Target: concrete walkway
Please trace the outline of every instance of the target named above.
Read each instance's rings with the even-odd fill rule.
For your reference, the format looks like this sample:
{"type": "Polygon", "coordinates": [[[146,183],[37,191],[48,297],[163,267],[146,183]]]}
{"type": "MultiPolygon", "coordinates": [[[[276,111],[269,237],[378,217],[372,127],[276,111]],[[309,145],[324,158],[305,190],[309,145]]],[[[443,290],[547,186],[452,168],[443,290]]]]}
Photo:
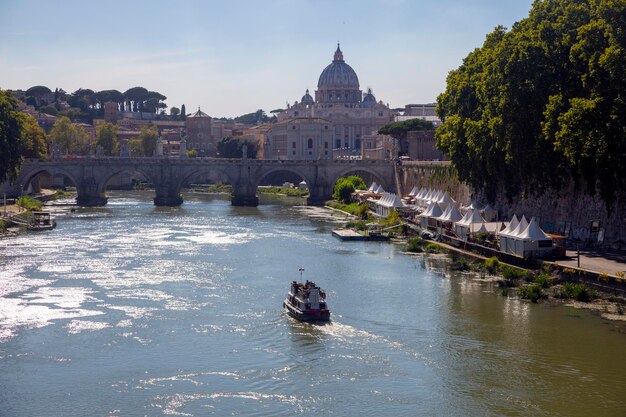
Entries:
{"type": "Polygon", "coordinates": [[[626,273],[626,252],[622,251],[618,252],[617,251],[609,252],[593,250],[580,250],[580,266],[578,266],[577,252],[574,250],[567,250],[566,255],[568,259],[556,261],[559,265],[576,268],[579,267],[582,269],[599,273],[605,273],[611,275],[615,275],[620,272],[626,273]]]}

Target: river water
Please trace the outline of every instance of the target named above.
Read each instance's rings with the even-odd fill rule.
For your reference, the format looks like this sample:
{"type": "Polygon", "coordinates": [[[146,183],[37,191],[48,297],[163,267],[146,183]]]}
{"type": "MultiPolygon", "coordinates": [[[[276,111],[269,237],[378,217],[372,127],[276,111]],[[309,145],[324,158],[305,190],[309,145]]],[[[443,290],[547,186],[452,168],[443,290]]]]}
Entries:
{"type": "Polygon", "coordinates": [[[547,303],[535,305],[501,296],[493,284],[450,272],[445,257],[405,255],[395,244],[371,242],[340,242],[329,233],[341,220],[323,209],[294,205],[292,200],[263,201],[258,208],[233,207],[225,198],[187,195],[181,208],[154,208],[149,193],[117,192],[105,208],[83,209],[59,217],[55,231],[0,240],[0,416],[204,416],[208,415],[279,416],[626,416],[626,330],[622,324],[605,321],[588,311],[547,303]],[[314,280],[326,290],[334,321],[327,325],[301,324],[283,314],[281,302],[292,280],[299,279],[298,268],[304,268],[303,279],[314,280]]]}

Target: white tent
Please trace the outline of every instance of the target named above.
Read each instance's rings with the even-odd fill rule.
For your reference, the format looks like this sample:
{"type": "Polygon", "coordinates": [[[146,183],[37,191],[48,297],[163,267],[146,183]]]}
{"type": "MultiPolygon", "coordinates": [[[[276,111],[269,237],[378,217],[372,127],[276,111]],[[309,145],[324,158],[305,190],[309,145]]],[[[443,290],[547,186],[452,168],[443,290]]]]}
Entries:
{"type": "Polygon", "coordinates": [[[470,204],[466,206],[462,207],[462,211],[466,213],[466,212],[470,212],[473,210],[478,210],[480,209],[480,205],[474,200],[472,200],[470,204]]]}
{"type": "Polygon", "coordinates": [[[368,191],[373,192],[375,192],[377,190],[378,186],[379,185],[375,182],[373,182],[368,189],[368,191]]]}
{"type": "Polygon", "coordinates": [[[498,220],[497,219],[498,213],[498,211],[492,207],[488,204],[481,210],[481,213],[485,219],[485,220],[489,222],[498,220]]]}
{"type": "Polygon", "coordinates": [[[383,194],[385,192],[384,188],[380,185],[378,185],[378,187],[374,192],[378,194],[383,194]]]}
{"type": "Polygon", "coordinates": [[[415,196],[416,196],[419,191],[415,185],[410,192],[409,195],[414,197],[415,196]]]}
{"type": "Polygon", "coordinates": [[[439,217],[443,213],[438,203],[431,201],[428,207],[420,216],[420,225],[424,228],[428,228],[429,219],[439,217]]]}
{"type": "Polygon", "coordinates": [[[498,233],[500,245],[500,251],[504,252],[508,252],[507,248],[510,236],[509,236],[512,231],[519,225],[519,221],[516,215],[514,213],[513,217],[506,227],[498,233]]]}
{"type": "Polygon", "coordinates": [[[450,195],[446,192],[442,194],[438,200],[438,202],[443,204],[444,205],[453,204],[457,203],[449,196],[450,195]]]}
{"type": "Polygon", "coordinates": [[[507,235],[507,242],[506,244],[507,248],[506,253],[516,254],[516,242],[517,236],[525,230],[528,226],[528,222],[523,215],[522,218],[519,222],[517,226],[510,231],[507,235]]]}
{"type": "Polygon", "coordinates": [[[481,216],[478,210],[472,210],[469,215],[466,214],[462,220],[456,223],[455,228],[455,233],[461,238],[465,239],[468,235],[473,233],[477,233],[478,231],[485,222],[484,218],[481,216]]]}
{"type": "Polygon", "coordinates": [[[449,204],[447,209],[445,213],[439,218],[440,221],[445,222],[457,222],[463,219],[463,218],[454,204],[449,204]]]}
{"type": "Polygon", "coordinates": [[[552,250],[552,239],[542,231],[534,217],[533,217],[527,227],[515,237],[515,254],[522,257],[532,256],[539,257],[552,250]]]}
{"type": "Polygon", "coordinates": [[[377,202],[376,209],[377,214],[384,217],[388,216],[393,210],[400,208],[405,207],[405,206],[401,199],[394,193],[384,193],[381,199],[377,202]]]}

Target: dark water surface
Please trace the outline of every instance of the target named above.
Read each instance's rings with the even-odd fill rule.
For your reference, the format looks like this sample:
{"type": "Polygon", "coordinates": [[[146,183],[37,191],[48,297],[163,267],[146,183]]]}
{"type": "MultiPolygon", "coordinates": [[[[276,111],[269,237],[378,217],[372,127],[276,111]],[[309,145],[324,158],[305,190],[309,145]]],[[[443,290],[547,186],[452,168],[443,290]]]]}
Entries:
{"type": "Polygon", "coordinates": [[[153,207],[150,194],[116,193],[104,209],[83,209],[59,218],[55,231],[0,240],[0,416],[204,416],[208,415],[275,416],[626,416],[626,337],[624,325],[605,321],[587,311],[545,303],[536,305],[501,296],[492,284],[449,272],[445,258],[403,255],[400,247],[389,243],[341,242],[329,235],[336,222],[322,209],[268,202],[256,208],[235,208],[225,199],[186,195],[183,208],[163,209],[153,207]],[[282,313],[281,301],[301,266],[305,269],[303,278],[315,281],[327,291],[333,323],[319,327],[296,322],[282,313]]]}

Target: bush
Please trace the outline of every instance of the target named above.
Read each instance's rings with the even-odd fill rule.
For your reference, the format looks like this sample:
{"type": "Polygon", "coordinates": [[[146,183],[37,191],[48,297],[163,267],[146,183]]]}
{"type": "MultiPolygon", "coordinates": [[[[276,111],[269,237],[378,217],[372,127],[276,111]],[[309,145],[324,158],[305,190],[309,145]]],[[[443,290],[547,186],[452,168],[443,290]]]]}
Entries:
{"type": "Polygon", "coordinates": [[[424,248],[427,253],[446,253],[447,251],[446,249],[434,243],[428,243],[424,248]]]}
{"type": "Polygon", "coordinates": [[[551,285],[550,277],[546,274],[540,274],[535,277],[534,282],[539,285],[543,288],[549,288],[551,285]]]}
{"type": "Polygon", "coordinates": [[[586,285],[582,283],[573,283],[569,282],[564,284],[562,288],[562,295],[566,298],[571,298],[583,302],[588,302],[595,298],[595,292],[592,290],[586,287],[586,285]]]}
{"type": "Polygon", "coordinates": [[[532,277],[532,274],[530,272],[507,266],[503,266],[501,269],[503,277],[507,280],[520,280],[522,279],[527,280],[527,277],[532,277]]]}
{"type": "Polygon", "coordinates": [[[497,257],[493,256],[493,257],[485,259],[484,264],[490,274],[495,274],[497,271],[500,265],[500,263],[497,257]]]}
{"type": "Polygon", "coordinates": [[[541,286],[538,284],[532,284],[534,285],[529,285],[518,288],[518,294],[520,298],[524,299],[528,299],[532,302],[535,303],[542,297],[541,286]]]}
{"type": "Polygon", "coordinates": [[[470,270],[470,265],[468,261],[462,258],[460,258],[452,261],[451,265],[451,269],[457,271],[466,271],[470,270]]]}
{"type": "Polygon", "coordinates": [[[418,237],[414,237],[409,239],[407,244],[406,249],[408,252],[421,253],[424,251],[423,248],[425,241],[422,239],[418,237]]]}
{"type": "Polygon", "coordinates": [[[40,201],[35,199],[35,198],[28,196],[22,196],[16,200],[16,205],[20,206],[27,210],[32,211],[36,211],[41,210],[42,204],[40,201]]]}

